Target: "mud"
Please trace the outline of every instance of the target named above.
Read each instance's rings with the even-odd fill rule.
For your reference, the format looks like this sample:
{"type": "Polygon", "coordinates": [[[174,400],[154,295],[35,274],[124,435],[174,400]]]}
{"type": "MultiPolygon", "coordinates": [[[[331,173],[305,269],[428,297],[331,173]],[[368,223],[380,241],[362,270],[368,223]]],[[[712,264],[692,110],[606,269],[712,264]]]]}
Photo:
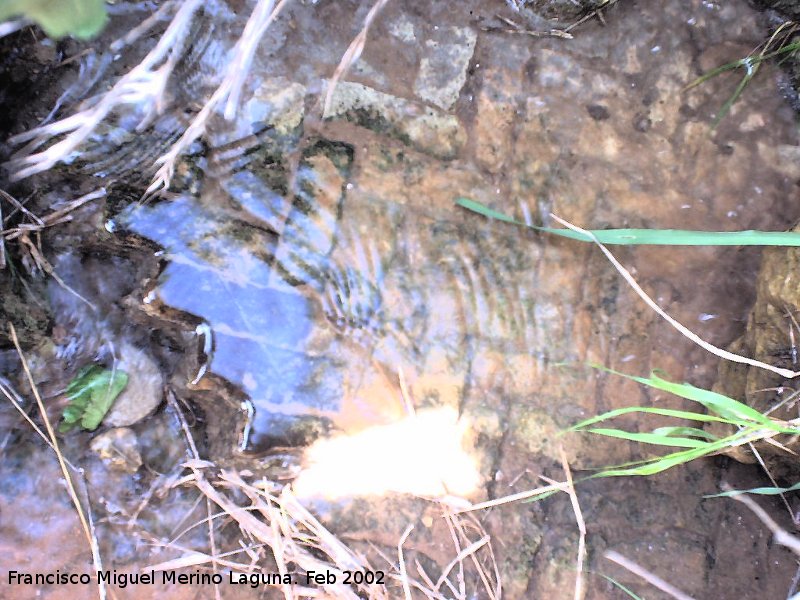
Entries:
{"type": "MultiPolygon", "coordinates": [[[[65,282],[98,310],[56,284],[48,284],[54,334],[31,353],[37,381],[57,418],[62,388],[85,362],[132,363],[129,404],[141,412],[96,437],[84,432],[65,439],[70,458],[85,465],[103,553],[118,570],[166,560],[155,551],[185,524],[204,518],[194,488],[170,487],[186,455],[174,406],[186,409],[202,457],[259,476],[294,481],[296,491],[334,533],[382,566],[409,524],[416,524],[406,543],[409,569],[437,573],[458,551],[427,497],[495,498],[542,485],[541,475],[561,480],[561,444],[575,472],[644,457],[647,449],[625,443],[558,434],[581,418],[630,404],[678,407],[680,403],[582,366],[592,361],[639,376],[661,368],[673,379],[710,387],[718,364],[651,314],[592,246],[544,237],[458,209],[453,200],[467,196],[524,221],[551,224],[550,212],[584,227],[647,227],[721,230],[789,228],[796,218],[798,140],[793,114],[772,85],[752,86],[715,131],[709,125],[737,80],[718,78],[688,93],[682,88],[703,71],[744,54],[764,36],[757,14],[743,3],[672,1],[659,4],[623,2],[574,31],[574,40],[510,33],[495,12],[537,31],[576,18],[569,2],[518,6],[438,3],[389,4],[373,26],[362,58],[336,90],[324,119],[319,95],[364,16],[367,6],[325,2],[291,7],[263,41],[236,121],[212,117],[207,133],[181,162],[168,200],[130,204],[148,181],[142,166],[162,152],[187,121],[184,103],[209,94],[222,75],[218,57],[235,42],[224,28],[243,21],[233,6],[212,2],[194,26],[198,35],[178,71],[187,76],[167,112],[139,136],[123,117],[103,127],[68,173],[109,185],[109,196],[60,233],[47,255],[65,282]]],[[[643,583],[604,562],[602,552],[613,548],[699,597],[777,597],[785,595],[796,566],[788,553],[773,547],[759,525],[734,502],[704,498],[725,480],[736,485],[758,480],[756,473],[719,457],[655,477],[583,483],[577,491],[589,527],[589,598],[623,598],[598,572],[643,591],[643,583]]],[[[741,334],[757,289],[758,250],[626,248],[615,252],[666,311],[716,345],[728,344],[741,334]]],[[[507,598],[571,596],[578,534],[567,497],[476,512],[477,522],[490,536],[507,598]]],[[[6,453],[22,462],[28,433],[8,408],[6,453]]],[[[29,495],[3,495],[5,505],[33,502],[22,469],[9,460],[2,467],[29,495]]],[[[203,527],[164,554],[209,550],[203,527]]],[[[21,526],[4,534],[11,546],[36,548],[21,526]]],[[[463,579],[467,597],[482,597],[480,578],[469,568],[463,579]]],[[[237,547],[237,530],[219,526],[221,549],[237,547]]],[[[6,559],[9,563],[31,569],[34,558],[6,559]]],[[[61,568],[77,568],[78,545],[61,568]]],[[[250,591],[225,589],[226,597],[247,597],[250,591]]],[[[55,478],[52,463],[36,467],[55,478]]],[[[645,432],[654,424],[629,423],[645,432]]]]}

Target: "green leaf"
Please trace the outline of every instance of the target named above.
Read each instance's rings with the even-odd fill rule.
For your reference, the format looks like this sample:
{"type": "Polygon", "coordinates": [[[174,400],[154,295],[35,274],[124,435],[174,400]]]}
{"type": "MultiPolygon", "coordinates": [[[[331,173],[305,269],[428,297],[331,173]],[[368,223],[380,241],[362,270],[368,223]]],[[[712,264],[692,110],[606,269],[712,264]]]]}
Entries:
{"type": "Polygon", "coordinates": [[[67,387],[66,394],[70,401],[63,414],[63,421],[59,429],[63,431],[68,431],[78,424],[84,429],[93,430],[98,427],[115,400],[127,384],[129,378],[125,372],[108,370],[98,365],[91,365],[82,369],[70,383],[67,387]]]}
{"type": "Polygon", "coordinates": [[[709,441],[714,441],[718,439],[718,437],[702,429],[691,427],[661,427],[653,430],[652,434],[667,436],[685,436],[705,439],[709,441]]]}
{"type": "Polygon", "coordinates": [[[40,25],[47,35],[54,38],[59,38],[70,35],[80,39],[88,39],[99,33],[106,21],[107,14],[104,0],[0,0],[0,20],[5,20],[12,17],[23,16],[28,18],[40,25]]]}
{"type": "Polygon", "coordinates": [[[703,422],[720,422],[735,425],[739,422],[711,415],[680,410],[645,407],[626,407],[624,408],[616,409],[582,421],[571,427],[566,431],[576,431],[584,429],[589,425],[611,419],[624,414],[637,413],[653,414],[703,422]]]}
{"type": "MultiPolygon", "coordinates": [[[[606,230],[593,230],[589,232],[596,237],[599,242],[610,245],[676,245],[699,246],[777,246],[800,247],[800,233],[788,232],[765,232],[752,230],[733,232],[710,232],[686,230],[651,229],[610,229],[606,230]]],[[[569,229],[550,228],[525,224],[473,200],[461,197],[455,200],[457,205],[484,216],[536,230],[542,232],[585,242],[593,242],[592,237],[569,229]]]]}
{"type": "Polygon", "coordinates": [[[753,431],[753,429],[747,429],[713,442],[705,443],[700,447],[675,452],[662,456],[607,468],[593,475],[592,478],[619,476],[642,475],[652,475],[716,452],[735,445],[744,437],[753,431]]]}
{"type": "Polygon", "coordinates": [[[652,433],[637,433],[616,429],[597,428],[586,430],[591,433],[643,443],[666,446],[690,448],[702,448],[708,445],[708,442],[690,438],[669,436],[652,433]]]}
{"type": "Polygon", "coordinates": [[[728,71],[741,68],[746,72],[733,93],[726,101],[718,112],[714,120],[713,129],[717,126],[722,118],[729,112],[731,107],[738,99],[748,84],[756,74],[762,62],[781,55],[785,55],[779,64],[800,48],[800,43],[794,42],[785,45],[772,52],[767,52],[774,38],[773,36],[760,54],[752,54],[738,60],[720,66],[702,75],[683,89],[688,90],[704,83],[710,79],[728,71]]]}
{"type": "Polygon", "coordinates": [[[609,369],[600,365],[589,365],[594,368],[627,378],[647,386],[665,391],[686,399],[697,402],[724,419],[746,426],[752,423],[757,423],[766,428],[783,432],[792,432],[749,406],[722,394],[696,387],[685,383],[681,384],[668,381],[653,373],[650,378],[646,378],[629,375],[609,369]]]}

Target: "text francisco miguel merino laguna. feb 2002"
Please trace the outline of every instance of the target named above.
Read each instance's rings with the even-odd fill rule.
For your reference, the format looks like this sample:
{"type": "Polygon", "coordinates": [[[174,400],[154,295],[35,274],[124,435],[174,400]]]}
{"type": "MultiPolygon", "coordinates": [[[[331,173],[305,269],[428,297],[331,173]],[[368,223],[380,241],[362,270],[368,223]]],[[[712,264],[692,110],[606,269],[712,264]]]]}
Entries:
{"type": "Polygon", "coordinates": [[[243,573],[230,571],[222,573],[205,572],[197,570],[190,573],[168,570],[162,571],[122,572],[114,570],[102,570],[95,573],[77,573],[57,570],[52,572],[38,573],[9,570],[6,581],[9,586],[66,586],[89,585],[101,583],[122,588],[129,586],[150,585],[217,585],[225,583],[232,585],[247,585],[254,588],[261,586],[280,585],[296,585],[372,584],[383,585],[386,577],[382,571],[309,571],[301,573],[269,573],[265,572],[243,573]]]}

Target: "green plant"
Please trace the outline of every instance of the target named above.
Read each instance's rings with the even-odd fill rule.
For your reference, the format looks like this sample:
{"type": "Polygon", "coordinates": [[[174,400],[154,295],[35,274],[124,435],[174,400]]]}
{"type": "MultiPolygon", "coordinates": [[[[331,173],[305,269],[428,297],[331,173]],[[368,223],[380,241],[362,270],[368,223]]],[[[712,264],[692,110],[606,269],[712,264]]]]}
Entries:
{"type": "Polygon", "coordinates": [[[63,412],[63,421],[58,430],[65,432],[70,430],[77,426],[87,430],[93,430],[98,427],[115,400],[127,384],[128,376],[125,372],[117,370],[110,370],[98,365],[90,365],[83,368],[69,384],[65,393],[70,402],[63,412]]]}
{"type": "Polygon", "coordinates": [[[19,16],[25,17],[37,23],[49,37],[58,38],[70,35],[80,39],[88,39],[99,33],[106,21],[107,14],[104,0],[0,0],[0,21],[19,16]]]}
{"type": "Polygon", "coordinates": [[[652,388],[667,392],[697,403],[708,412],[637,406],[613,410],[580,422],[567,431],[580,431],[668,448],[683,448],[665,455],[603,469],[593,477],[635,475],[650,475],[726,449],[774,437],[779,434],[800,435],[800,420],[782,421],[768,417],[743,403],[718,393],[690,385],[671,382],[654,374],[647,378],[628,375],[600,367],[593,367],[621,376],[652,388]],[[649,432],[632,432],[616,428],[598,428],[593,425],[630,413],[662,416],[699,423],[717,422],[731,425],[736,432],[724,437],[718,437],[698,427],[681,425],[658,427],[649,432]]]}
{"type": "Polygon", "coordinates": [[[757,73],[762,62],[781,56],[784,60],[797,52],[800,48],[800,42],[789,42],[797,29],[797,24],[790,21],[780,26],[763,46],[758,53],[754,52],[745,57],[720,66],[702,75],[685,87],[684,91],[694,88],[719,75],[726,72],[741,69],[745,72],[742,78],[733,92],[727,99],[715,116],[712,127],[716,127],[725,116],[757,73]]]}

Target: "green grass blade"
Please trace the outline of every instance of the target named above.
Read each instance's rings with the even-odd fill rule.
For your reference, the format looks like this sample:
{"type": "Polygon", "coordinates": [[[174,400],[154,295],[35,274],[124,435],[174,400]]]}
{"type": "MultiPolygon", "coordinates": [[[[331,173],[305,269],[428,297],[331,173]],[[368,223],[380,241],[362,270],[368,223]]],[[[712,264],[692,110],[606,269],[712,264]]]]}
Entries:
{"type": "Polygon", "coordinates": [[[745,66],[745,58],[721,65],[705,73],[684,87],[684,91],[687,91],[702,84],[711,79],[725,72],[737,69],[745,66]]]}
{"type": "Polygon", "coordinates": [[[522,503],[528,503],[537,502],[556,494],[560,492],[560,490],[550,490],[552,491],[543,492],[532,497],[528,498],[522,501],[522,503]]]}
{"type": "Polygon", "coordinates": [[[607,468],[593,475],[592,478],[619,476],[646,475],[652,475],[708,455],[733,445],[755,429],[745,429],[725,438],[712,442],[704,443],[702,447],[689,449],[675,452],[662,456],[607,468]]]}
{"type": "Polygon", "coordinates": [[[691,437],[703,439],[707,441],[717,441],[718,437],[704,430],[693,427],[659,427],[661,428],[654,429],[652,433],[657,435],[691,437]]]}
{"type": "Polygon", "coordinates": [[[599,428],[588,429],[587,432],[600,435],[642,443],[672,447],[695,448],[702,448],[708,445],[709,442],[691,438],[680,437],[676,437],[651,433],[635,433],[617,429],[599,428]]]}
{"type": "MultiPolygon", "coordinates": [[[[764,232],[751,230],[734,232],[711,232],[684,230],[650,229],[610,229],[590,231],[601,243],[609,245],[669,245],[692,246],[773,246],[800,247],[800,233],[786,232],[764,232]]],[[[551,234],[583,242],[593,242],[591,237],[576,231],[535,226],[530,226],[473,200],[461,197],[454,201],[457,205],[484,216],[551,234]]]]}
{"type": "Polygon", "coordinates": [[[464,197],[460,197],[455,200],[456,205],[460,206],[478,214],[494,219],[511,223],[523,226],[528,226],[524,223],[516,220],[504,214],[494,210],[474,200],[464,197]]]}
{"type": "Polygon", "coordinates": [[[744,494],[771,495],[777,495],[800,490],[800,482],[789,487],[784,488],[778,487],[762,487],[743,490],[732,490],[716,494],[709,495],[705,495],[704,498],[729,497],[744,494]]]}
{"type": "Polygon", "coordinates": [[[628,476],[644,476],[653,475],[700,458],[709,454],[714,451],[707,446],[703,448],[691,449],[672,453],[643,463],[638,466],[624,467],[611,467],[593,475],[596,478],[605,477],[628,476]]]}
{"type": "Polygon", "coordinates": [[[644,600],[628,588],[614,579],[602,573],[597,573],[602,577],[608,581],[630,597],[634,600],[644,600]]]}
{"type": "Polygon", "coordinates": [[[695,387],[690,384],[670,382],[653,373],[650,378],[629,375],[598,365],[591,364],[591,367],[624,377],[650,387],[661,390],[698,403],[722,417],[744,425],[749,421],[757,423],[764,427],[778,431],[786,430],[772,420],[746,404],[713,391],[695,387]]]}
{"type": "Polygon", "coordinates": [[[772,52],[765,54],[756,58],[760,61],[768,60],[777,56],[798,51],[800,48],[800,42],[792,42],[772,52]]]}
{"type": "Polygon", "coordinates": [[[720,422],[735,425],[739,424],[739,421],[722,418],[717,416],[680,410],[644,407],[626,407],[613,410],[582,421],[571,427],[566,431],[577,431],[585,429],[588,426],[602,421],[609,420],[621,415],[633,413],[642,413],[673,417],[677,418],[702,422],[720,422]]]}
{"type": "Polygon", "coordinates": [[[716,128],[720,122],[728,113],[733,105],[738,99],[757,72],[759,67],[759,62],[746,59],[743,59],[743,65],[747,70],[747,72],[738,85],[731,96],[725,102],[716,115],[711,128],[716,128]]]}

